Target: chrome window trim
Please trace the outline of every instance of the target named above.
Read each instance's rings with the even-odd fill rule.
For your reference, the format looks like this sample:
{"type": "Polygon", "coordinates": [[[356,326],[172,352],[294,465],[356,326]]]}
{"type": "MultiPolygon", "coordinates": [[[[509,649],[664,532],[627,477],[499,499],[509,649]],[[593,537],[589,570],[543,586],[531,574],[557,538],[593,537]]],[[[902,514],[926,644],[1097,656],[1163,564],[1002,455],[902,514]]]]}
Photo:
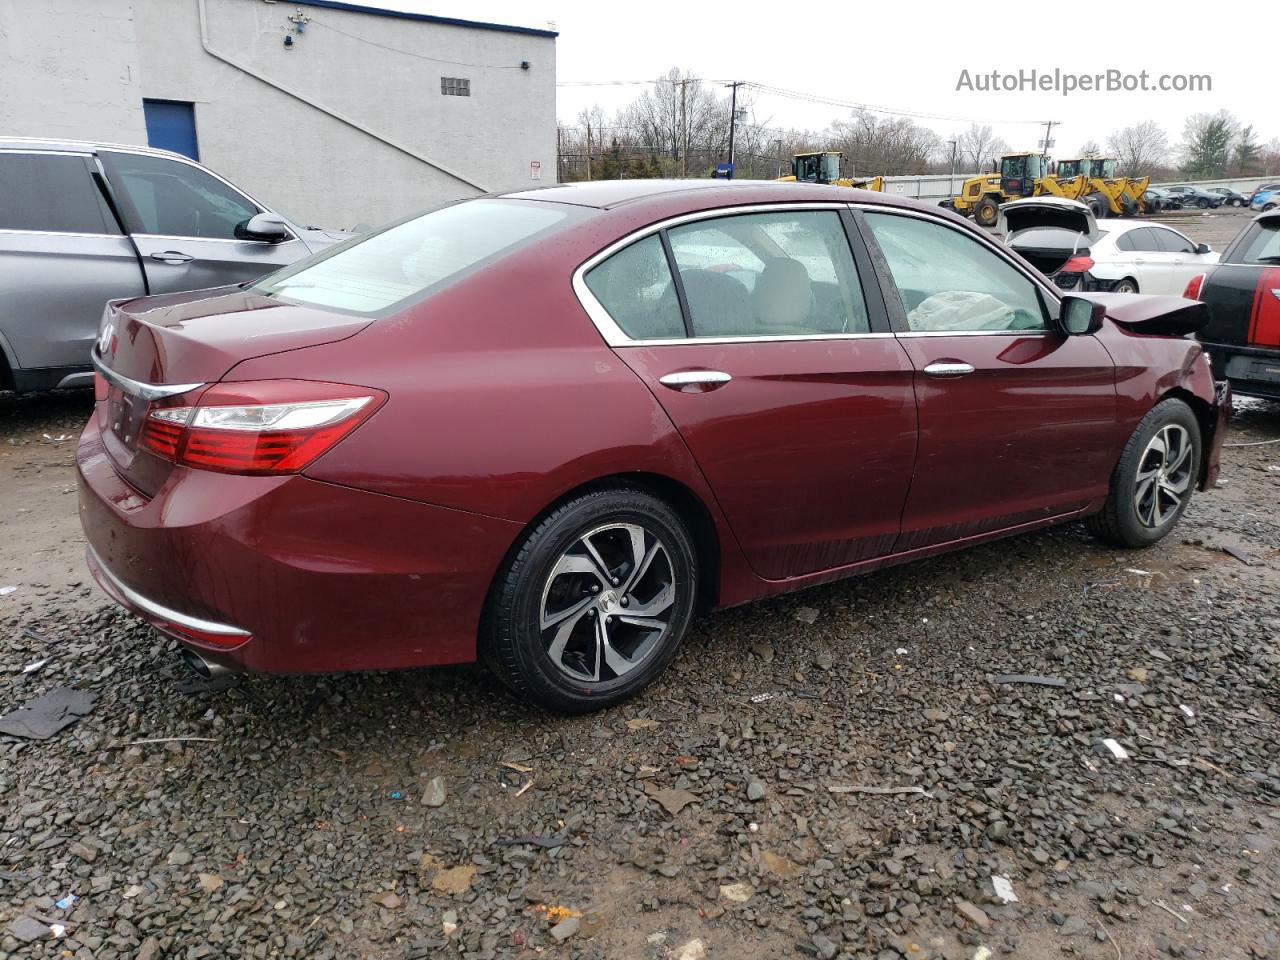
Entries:
{"type": "Polygon", "coordinates": [[[249,632],[240,628],[199,618],[173,610],[147,598],[125,584],[108,568],[91,545],[89,551],[99,571],[122,596],[141,610],[163,621],[179,626],[205,633],[231,637],[251,637],[249,632]]]}
{"type": "Polygon", "coordinates": [[[200,387],[204,383],[172,384],[159,385],[144,383],[124,376],[114,371],[103,362],[95,347],[91,352],[92,363],[97,372],[109,383],[127,393],[149,400],[160,399],[185,393],[200,387]]]}
{"type": "Polygon", "coordinates": [[[575,294],[600,334],[611,347],[648,347],[679,345],[848,340],[859,339],[892,338],[893,332],[756,335],[714,337],[688,337],[641,339],[632,338],[622,330],[586,285],[585,276],[590,270],[620,250],[662,230],[694,222],[744,214],[811,211],[841,211],[849,209],[849,203],[831,202],[777,202],[716,208],[679,215],[640,228],[615,241],[593,255],[578,267],[572,275],[572,284],[575,294]]]}
{"type": "Polygon", "coordinates": [[[115,233],[90,233],[42,230],[30,230],[14,228],[0,228],[0,234],[7,235],[15,234],[24,235],[103,239],[127,239],[127,235],[115,233]]]}
{"type": "Polygon", "coordinates": [[[144,233],[136,233],[131,236],[140,239],[184,241],[212,242],[219,243],[258,244],[279,247],[292,242],[300,242],[298,236],[291,236],[288,240],[272,243],[265,241],[235,238],[225,238],[203,237],[176,235],[164,235],[144,233]]]}
{"type": "Polygon", "coordinates": [[[75,156],[85,158],[92,158],[93,153],[85,151],[57,150],[46,150],[22,148],[8,148],[0,147],[0,153],[9,154],[20,154],[34,156],[75,156]]]}

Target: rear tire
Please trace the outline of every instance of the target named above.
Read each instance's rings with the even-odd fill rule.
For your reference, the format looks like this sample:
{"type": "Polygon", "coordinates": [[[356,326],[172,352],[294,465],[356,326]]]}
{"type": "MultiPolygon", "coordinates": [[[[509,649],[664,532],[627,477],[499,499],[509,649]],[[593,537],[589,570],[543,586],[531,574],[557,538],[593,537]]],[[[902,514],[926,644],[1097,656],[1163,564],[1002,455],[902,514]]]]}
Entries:
{"type": "Polygon", "coordinates": [[[1202,445],[1200,426],[1194,413],[1182,399],[1170,398],[1156,405],[1137,426],[1112,473],[1109,494],[1102,511],[1087,518],[1086,527],[1095,538],[1113,546],[1132,549],[1150,546],[1166,536],[1178,522],[1192,496],[1199,473],[1202,445]]]}
{"type": "Polygon", "coordinates": [[[1137,282],[1131,278],[1124,278],[1113,285],[1110,292],[1125,293],[1136,293],[1140,292],[1137,282]]]}
{"type": "Polygon", "coordinates": [[[1198,200],[1197,205],[1200,209],[1207,209],[1211,206],[1211,202],[1206,199],[1202,198],[1198,200]]]}
{"type": "Polygon", "coordinates": [[[494,583],[481,629],[481,659],[516,695],[554,711],[577,714],[611,707],[637,694],[663,672],[675,656],[693,617],[698,579],[697,554],[689,531],[668,504],[638,489],[613,488],[584,494],[559,506],[528,533],[494,583]]]}

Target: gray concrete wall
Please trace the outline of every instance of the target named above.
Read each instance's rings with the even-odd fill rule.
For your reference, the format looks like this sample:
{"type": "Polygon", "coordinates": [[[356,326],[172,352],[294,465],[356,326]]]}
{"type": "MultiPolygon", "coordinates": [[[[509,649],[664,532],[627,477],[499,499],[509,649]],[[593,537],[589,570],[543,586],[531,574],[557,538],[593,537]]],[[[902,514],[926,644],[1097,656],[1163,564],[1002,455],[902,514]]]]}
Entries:
{"type": "Polygon", "coordinates": [[[556,174],[555,38],[303,6],[310,21],[299,35],[288,19],[299,9],[295,4],[229,0],[0,0],[0,27],[8,62],[0,62],[0,133],[146,143],[141,104],[142,97],[193,102],[201,161],[265,203],[302,222],[336,229],[378,223],[453,199],[553,182],[556,174]],[[467,77],[471,82],[470,97],[442,96],[440,76],[467,77]],[[541,182],[531,179],[531,161],[541,164],[541,182]],[[281,42],[287,33],[294,37],[291,50],[281,42]]]}
{"type": "Polygon", "coordinates": [[[145,143],[141,85],[138,73],[132,0],[0,0],[0,135],[59,138],[98,139],[145,143]]]}

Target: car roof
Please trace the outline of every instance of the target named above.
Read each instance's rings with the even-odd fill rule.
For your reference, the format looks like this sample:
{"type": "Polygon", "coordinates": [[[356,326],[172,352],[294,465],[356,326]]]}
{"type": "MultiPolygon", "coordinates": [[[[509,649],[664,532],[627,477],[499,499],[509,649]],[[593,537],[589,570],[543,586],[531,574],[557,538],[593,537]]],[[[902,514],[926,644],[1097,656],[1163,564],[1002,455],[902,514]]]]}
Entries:
{"type": "Polygon", "coordinates": [[[700,209],[708,206],[779,202],[872,202],[939,213],[941,208],[914,199],[839,186],[777,181],[697,179],[692,180],[632,179],[566,183],[496,195],[505,198],[564,203],[603,209],[645,204],[649,202],[666,204],[673,200],[687,200],[690,209],[700,209]]]}
{"type": "Polygon", "coordinates": [[[101,141],[91,141],[64,139],[12,137],[0,137],[0,151],[65,152],[90,153],[105,149],[126,151],[173,158],[189,161],[185,156],[174,152],[141,145],[116,143],[101,141]]]}

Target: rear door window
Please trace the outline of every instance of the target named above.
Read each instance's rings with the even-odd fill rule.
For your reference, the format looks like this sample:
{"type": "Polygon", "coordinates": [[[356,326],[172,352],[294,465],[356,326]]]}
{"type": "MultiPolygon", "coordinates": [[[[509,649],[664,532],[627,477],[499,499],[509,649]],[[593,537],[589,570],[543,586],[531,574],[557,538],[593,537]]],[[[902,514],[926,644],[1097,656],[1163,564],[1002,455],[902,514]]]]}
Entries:
{"type": "Polygon", "coordinates": [[[687,336],[678,299],[660,235],[654,234],[627,246],[587,272],[585,282],[592,293],[627,336],[639,340],[682,338],[687,336]]]}
{"type": "Polygon", "coordinates": [[[1185,253],[1195,253],[1195,246],[1174,231],[1158,227],[1147,228],[1153,233],[1159,248],[1162,252],[1185,253]]]}
{"type": "Polygon", "coordinates": [[[1247,264],[1272,265],[1280,264],[1280,218],[1250,224],[1243,235],[1232,247],[1225,262],[1247,264]]]}
{"type": "Polygon", "coordinates": [[[102,156],[114,188],[124,194],[124,214],[133,233],[175,237],[209,239],[235,239],[235,228],[261,211],[248,198],[199,167],[159,156],[104,152],[102,156]]]}
{"type": "Polygon", "coordinates": [[[869,317],[854,261],[839,213],[825,210],[732,215],[671,228],[667,234],[687,301],[692,332],[695,337],[773,337],[816,336],[870,332],[869,317]]]}
{"type": "Polygon", "coordinates": [[[119,230],[104,203],[90,172],[87,158],[83,156],[38,152],[0,152],[0,229],[57,233],[96,234],[118,234],[119,230]]]}
{"type": "Polygon", "coordinates": [[[1160,252],[1160,248],[1151,228],[1144,227],[1129,231],[1127,235],[1132,245],[1129,249],[1139,252],[1160,252]]]}

